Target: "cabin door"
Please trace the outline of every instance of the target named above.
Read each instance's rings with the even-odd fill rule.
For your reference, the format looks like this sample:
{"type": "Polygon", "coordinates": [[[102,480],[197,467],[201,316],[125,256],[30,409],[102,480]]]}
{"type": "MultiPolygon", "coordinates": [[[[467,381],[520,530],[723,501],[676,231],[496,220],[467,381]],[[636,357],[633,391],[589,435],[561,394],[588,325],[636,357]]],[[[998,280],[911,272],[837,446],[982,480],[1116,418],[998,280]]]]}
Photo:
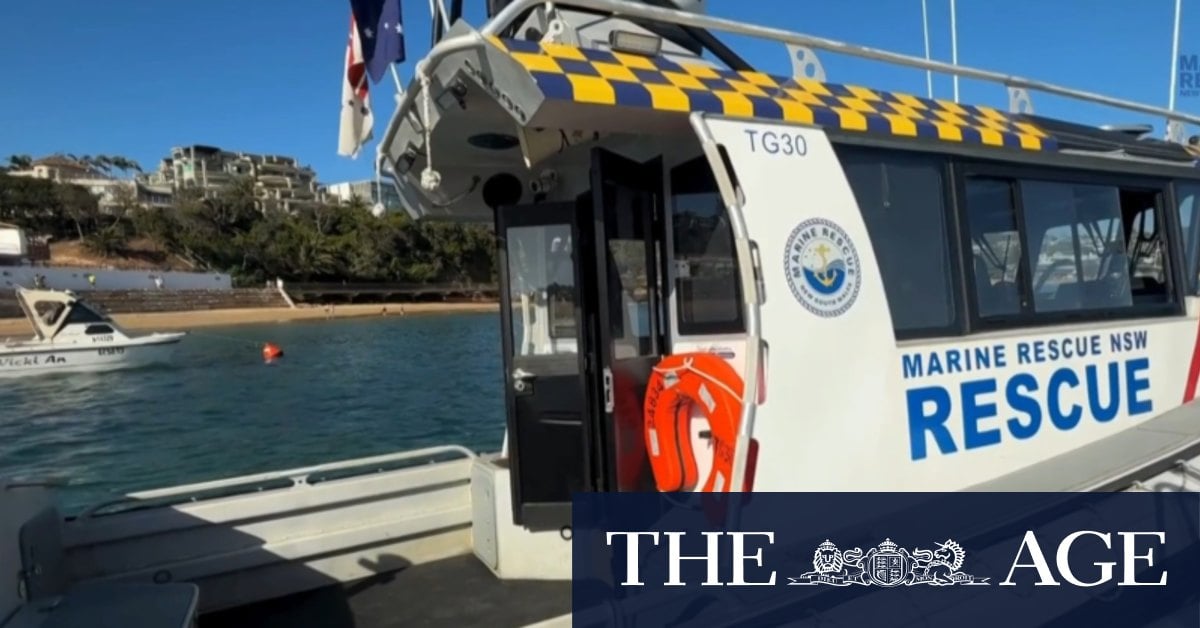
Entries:
{"type": "Polygon", "coordinates": [[[591,190],[574,203],[553,203],[499,208],[496,213],[501,290],[502,343],[505,359],[508,443],[514,523],[536,529],[569,526],[571,497],[574,492],[654,490],[644,446],[642,407],[651,368],[662,355],[658,285],[661,250],[661,162],[638,163],[599,149],[592,154],[591,190]]]}
{"type": "Polygon", "coordinates": [[[643,405],[651,371],[665,353],[661,321],[662,298],[659,289],[659,271],[663,254],[662,161],[659,157],[643,164],[598,148],[593,150],[590,195],[579,204],[591,206],[581,214],[589,217],[592,249],[586,257],[595,266],[591,273],[596,287],[587,309],[594,314],[593,351],[600,368],[597,420],[593,422],[589,441],[594,444],[591,459],[600,464],[593,470],[599,491],[649,491],[656,490],[645,447],[643,405]]]}
{"type": "Polygon", "coordinates": [[[514,522],[536,528],[569,525],[571,492],[588,490],[592,483],[586,425],[590,417],[589,374],[582,294],[586,279],[579,249],[581,222],[572,203],[501,207],[496,215],[501,293],[502,343],[505,360],[508,444],[514,522]]]}

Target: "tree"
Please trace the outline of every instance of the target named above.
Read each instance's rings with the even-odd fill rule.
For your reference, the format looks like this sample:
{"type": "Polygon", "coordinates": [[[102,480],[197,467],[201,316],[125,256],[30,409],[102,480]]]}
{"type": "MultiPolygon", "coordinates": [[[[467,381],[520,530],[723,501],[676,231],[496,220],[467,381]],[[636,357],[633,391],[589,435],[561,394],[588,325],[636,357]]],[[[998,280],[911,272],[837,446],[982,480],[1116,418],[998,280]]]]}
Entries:
{"type": "Polygon", "coordinates": [[[83,240],[95,227],[96,218],[99,212],[97,199],[84,188],[76,185],[68,184],[57,184],[55,188],[55,196],[61,209],[74,225],[79,239],[83,240]]]}
{"type": "Polygon", "coordinates": [[[8,157],[8,169],[16,171],[23,170],[29,170],[32,166],[33,160],[31,156],[26,154],[13,154],[8,157]]]}
{"type": "Polygon", "coordinates": [[[71,225],[64,215],[57,192],[57,184],[48,180],[25,177],[13,177],[0,174],[0,217],[3,221],[16,224],[32,232],[57,236],[69,231],[71,225]]]}
{"type": "MultiPolygon", "coordinates": [[[[134,233],[157,242],[163,249],[184,259],[197,268],[231,273],[240,280],[259,283],[265,278],[280,277],[311,281],[410,282],[454,281],[494,281],[494,238],[488,228],[472,225],[416,222],[403,213],[375,217],[361,200],[345,204],[316,204],[294,212],[260,211],[252,180],[240,180],[211,198],[205,198],[192,188],[177,192],[171,207],[161,210],[135,210],[124,212],[134,233]]],[[[98,250],[109,246],[107,234],[92,238],[98,250]]],[[[97,232],[108,225],[97,224],[97,232]]]]}
{"type": "Polygon", "coordinates": [[[131,182],[122,181],[117,184],[112,193],[109,211],[106,216],[111,225],[119,226],[123,233],[129,233],[133,217],[140,209],[136,186],[131,182]]]}
{"type": "Polygon", "coordinates": [[[107,176],[111,175],[111,171],[113,166],[108,156],[102,154],[89,158],[84,162],[89,168],[102,173],[107,176]]]}
{"type": "Polygon", "coordinates": [[[140,173],[144,170],[137,161],[121,156],[115,156],[110,158],[110,161],[114,167],[126,174],[132,171],[140,173]]]}
{"type": "Polygon", "coordinates": [[[95,168],[103,172],[107,175],[111,175],[114,170],[120,171],[122,175],[127,176],[131,172],[142,172],[141,166],[134,160],[118,155],[97,155],[91,159],[91,165],[95,168]]]}
{"type": "Polygon", "coordinates": [[[89,251],[103,257],[113,257],[125,252],[128,245],[128,235],[119,223],[114,223],[89,234],[82,239],[83,246],[89,251]]]}

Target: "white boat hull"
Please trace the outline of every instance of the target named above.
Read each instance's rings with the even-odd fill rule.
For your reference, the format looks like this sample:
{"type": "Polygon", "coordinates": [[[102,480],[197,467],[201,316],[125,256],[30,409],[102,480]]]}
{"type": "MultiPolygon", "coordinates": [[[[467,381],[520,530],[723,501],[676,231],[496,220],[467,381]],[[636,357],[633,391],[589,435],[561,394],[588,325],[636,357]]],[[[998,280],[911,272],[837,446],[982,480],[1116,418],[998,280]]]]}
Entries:
{"type": "Polygon", "coordinates": [[[139,338],[136,342],[98,346],[83,346],[73,345],[39,348],[23,348],[16,350],[0,350],[0,378],[16,377],[34,374],[96,372],[133,368],[168,362],[185,334],[175,334],[163,334],[139,338]]]}

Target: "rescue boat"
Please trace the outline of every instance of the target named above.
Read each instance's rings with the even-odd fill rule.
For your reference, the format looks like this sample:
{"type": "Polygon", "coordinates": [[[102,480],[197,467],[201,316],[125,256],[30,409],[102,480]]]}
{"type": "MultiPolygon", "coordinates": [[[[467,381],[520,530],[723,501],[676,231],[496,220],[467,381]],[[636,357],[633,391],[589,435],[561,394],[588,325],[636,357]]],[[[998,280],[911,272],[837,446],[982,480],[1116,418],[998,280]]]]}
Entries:
{"type": "Polygon", "coordinates": [[[416,220],[478,220],[496,226],[508,429],[499,451],[483,454],[448,446],[130,494],[55,527],[58,518],[38,478],[0,490],[2,529],[30,532],[3,547],[0,564],[23,560],[26,601],[0,580],[1,609],[28,614],[89,584],[106,583],[109,604],[149,594],[232,626],[272,612],[298,626],[311,619],[311,591],[336,591],[328,599],[359,626],[374,625],[365,591],[392,586],[386,621],[456,625],[570,625],[571,493],[649,491],[724,494],[733,491],[1088,491],[1195,490],[1200,452],[1200,410],[1193,402],[1200,377],[1200,222],[1194,215],[1200,164],[1181,136],[1153,139],[1145,129],[1106,129],[1034,115],[1031,92],[1168,119],[1172,132],[1200,117],[1036,81],[711,16],[701,2],[643,3],[614,0],[489,2],[487,22],[476,28],[461,18],[461,1],[435,16],[436,45],[419,61],[382,139],[377,163],[416,220]],[[860,87],[824,74],[817,50],[993,82],[1009,110],[860,87]],[[769,41],[808,60],[792,76],[759,72],[719,39],[718,33],[769,41]],[[31,570],[29,555],[43,556],[48,569],[31,570]],[[463,601],[435,595],[461,589],[463,601]]]}

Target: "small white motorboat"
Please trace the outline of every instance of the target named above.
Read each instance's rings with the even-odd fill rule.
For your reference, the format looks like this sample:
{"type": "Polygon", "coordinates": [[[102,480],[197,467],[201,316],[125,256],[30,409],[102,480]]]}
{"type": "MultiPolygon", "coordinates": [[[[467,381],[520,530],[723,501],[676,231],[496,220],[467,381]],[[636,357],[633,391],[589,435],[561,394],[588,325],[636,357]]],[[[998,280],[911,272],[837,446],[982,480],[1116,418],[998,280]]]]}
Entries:
{"type": "Polygon", "coordinates": [[[50,372],[90,372],[142,366],[167,361],[186,332],[156,333],[135,336],[127,333],[110,318],[82,301],[72,291],[34,290],[18,287],[16,296],[22,310],[34,329],[35,337],[27,340],[6,340],[0,348],[0,377],[5,377],[50,372]]]}

